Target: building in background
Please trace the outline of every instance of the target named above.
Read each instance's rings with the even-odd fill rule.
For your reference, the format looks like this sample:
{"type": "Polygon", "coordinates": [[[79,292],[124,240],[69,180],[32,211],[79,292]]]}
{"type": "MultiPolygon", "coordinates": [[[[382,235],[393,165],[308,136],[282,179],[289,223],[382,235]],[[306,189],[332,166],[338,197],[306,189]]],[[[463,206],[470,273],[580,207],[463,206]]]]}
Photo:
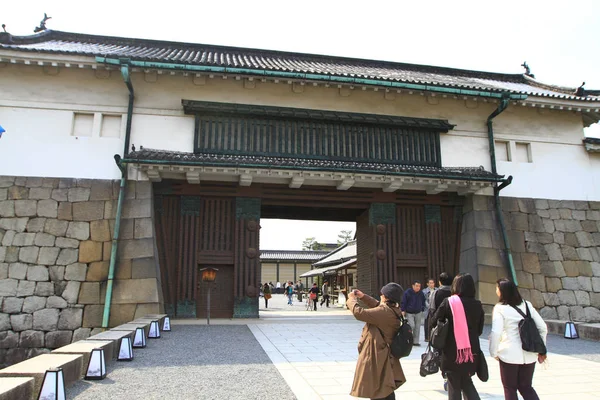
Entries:
{"type": "Polygon", "coordinates": [[[277,281],[282,283],[289,281],[296,282],[302,274],[310,270],[313,263],[321,258],[330,251],[324,250],[315,251],[295,250],[261,250],[260,258],[261,264],[261,276],[260,281],[262,284],[271,282],[275,285],[277,281]]]}

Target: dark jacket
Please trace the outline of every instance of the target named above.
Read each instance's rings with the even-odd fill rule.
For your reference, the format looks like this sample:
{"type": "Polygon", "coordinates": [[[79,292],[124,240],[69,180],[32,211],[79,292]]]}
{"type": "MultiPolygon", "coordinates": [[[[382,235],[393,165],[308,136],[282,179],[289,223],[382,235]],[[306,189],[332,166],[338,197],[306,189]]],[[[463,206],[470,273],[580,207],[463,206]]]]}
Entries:
{"type": "Polygon", "coordinates": [[[410,313],[419,313],[425,310],[425,297],[422,291],[416,292],[411,288],[410,288],[404,292],[401,303],[401,310],[410,313]]]}
{"type": "Polygon", "coordinates": [[[430,309],[429,314],[430,316],[428,321],[429,331],[433,328],[435,319],[434,320],[433,316],[442,303],[444,299],[445,299],[451,296],[451,286],[441,286],[434,292],[432,301],[430,304],[430,309]]]}
{"type": "Polygon", "coordinates": [[[317,287],[312,287],[309,289],[309,293],[315,293],[317,297],[316,297],[315,301],[318,301],[319,293],[319,288],[317,287]]]}
{"type": "Polygon", "coordinates": [[[468,363],[456,364],[456,359],[457,347],[454,332],[453,317],[450,305],[448,299],[444,299],[434,316],[432,328],[436,326],[438,321],[449,320],[449,330],[446,345],[442,350],[442,358],[441,369],[444,371],[451,371],[466,372],[475,374],[481,352],[479,338],[483,331],[484,323],[484,312],[481,302],[473,298],[465,297],[461,297],[467,321],[471,350],[474,356],[474,363],[468,363]]]}

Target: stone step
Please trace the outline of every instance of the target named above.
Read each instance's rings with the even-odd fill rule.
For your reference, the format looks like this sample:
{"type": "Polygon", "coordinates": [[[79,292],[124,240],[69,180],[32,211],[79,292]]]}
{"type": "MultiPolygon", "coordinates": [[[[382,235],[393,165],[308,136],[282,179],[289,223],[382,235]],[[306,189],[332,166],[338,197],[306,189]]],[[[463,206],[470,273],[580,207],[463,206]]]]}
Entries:
{"type": "Polygon", "coordinates": [[[0,380],[0,400],[27,400],[34,399],[34,379],[27,377],[2,377],[0,380]]]}
{"type": "Polygon", "coordinates": [[[109,340],[104,341],[98,340],[81,340],[71,344],[57,349],[51,352],[58,354],[77,354],[82,355],[83,359],[81,376],[85,376],[92,350],[96,348],[104,348],[105,360],[107,363],[113,359],[116,353],[115,348],[115,341],[109,340]]]}
{"type": "Polygon", "coordinates": [[[65,382],[65,386],[69,386],[80,378],[80,374],[82,366],[83,357],[78,354],[43,354],[0,370],[0,378],[5,377],[29,377],[34,378],[34,394],[37,396],[42,385],[45,372],[51,368],[62,368],[65,382]]]}
{"type": "MultiPolygon", "coordinates": [[[[590,323],[574,322],[578,334],[580,338],[595,341],[600,341],[600,323],[590,323]]],[[[545,320],[548,328],[549,333],[560,335],[564,335],[565,331],[565,327],[566,321],[554,320],[545,320]]]]}
{"type": "Polygon", "coordinates": [[[131,331],[127,330],[125,331],[121,331],[109,330],[95,335],[87,338],[86,340],[99,341],[110,341],[114,342],[113,353],[110,357],[113,359],[117,359],[122,337],[129,336],[133,342],[135,331],[131,331]]]}
{"type": "Polygon", "coordinates": [[[135,332],[138,327],[142,327],[144,330],[147,338],[149,332],[150,326],[150,322],[136,322],[138,323],[129,322],[129,323],[117,326],[118,327],[111,328],[111,331],[131,331],[135,333],[135,332]]]}

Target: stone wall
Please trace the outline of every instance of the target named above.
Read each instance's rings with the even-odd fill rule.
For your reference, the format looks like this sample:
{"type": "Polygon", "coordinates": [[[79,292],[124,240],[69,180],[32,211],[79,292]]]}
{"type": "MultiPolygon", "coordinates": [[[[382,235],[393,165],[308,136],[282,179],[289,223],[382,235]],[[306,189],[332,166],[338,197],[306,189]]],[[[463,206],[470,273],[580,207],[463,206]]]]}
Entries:
{"type": "MultiPolygon", "coordinates": [[[[119,188],[119,181],[11,177],[0,177],[0,366],[5,366],[84,338],[101,325],[119,188]]],[[[129,181],[124,206],[110,320],[110,326],[115,326],[147,314],[161,312],[159,297],[152,217],[152,188],[150,183],[129,181]]]]}
{"type": "MultiPolygon", "coordinates": [[[[513,254],[514,263],[521,294],[536,307],[544,318],[588,322],[600,322],[600,202],[547,200],[541,199],[501,198],[501,203],[513,254]]],[[[488,312],[496,302],[495,282],[498,278],[508,276],[507,264],[504,245],[494,209],[493,197],[473,196],[467,200],[463,222],[461,250],[461,271],[471,272],[478,280],[479,297],[485,305],[488,312]]]]}

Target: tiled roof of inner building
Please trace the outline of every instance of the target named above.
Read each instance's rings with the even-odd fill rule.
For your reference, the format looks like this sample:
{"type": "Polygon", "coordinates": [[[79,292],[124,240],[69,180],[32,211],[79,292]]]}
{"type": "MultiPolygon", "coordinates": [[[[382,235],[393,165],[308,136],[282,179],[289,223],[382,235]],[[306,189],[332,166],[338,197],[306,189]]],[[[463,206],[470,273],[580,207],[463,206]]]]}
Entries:
{"type": "Polygon", "coordinates": [[[272,260],[297,260],[314,262],[320,259],[325,255],[328,254],[328,251],[310,251],[278,250],[261,250],[260,259],[261,261],[272,260]]]}
{"type": "Polygon", "coordinates": [[[393,175],[432,175],[457,179],[472,179],[496,181],[503,177],[487,171],[482,167],[450,167],[442,168],[423,166],[364,162],[321,159],[292,158],[269,156],[239,155],[232,155],[197,153],[193,153],[151,149],[144,148],[130,153],[126,156],[125,162],[142,164],[146,161],[160,161],[166,164],[171,163],[181,165],[213,165],[222,166],[291,169],[297,168],[324,171],[337,171],[360,172],[393,175]]]}
{"type": "Polygon", "coordinates": [[[461,89],[499,92],[584,101],[600,101],[600,96],[577,97],[573,95],[575,88],[568,88],[544,84],[522,74],[503,74],[421,65],[287,52],[211,45],[90,35],[47,30],[39,34],[28,36],[12,36],[6,33],[0,34],[0,49],[5,49],[34,52],[94,56],[116,58],[129,58],[130,60],[231,68],[243,68],[256,71],[264,70],[305,74],[313,74],[420,84],[461,89]]]}

